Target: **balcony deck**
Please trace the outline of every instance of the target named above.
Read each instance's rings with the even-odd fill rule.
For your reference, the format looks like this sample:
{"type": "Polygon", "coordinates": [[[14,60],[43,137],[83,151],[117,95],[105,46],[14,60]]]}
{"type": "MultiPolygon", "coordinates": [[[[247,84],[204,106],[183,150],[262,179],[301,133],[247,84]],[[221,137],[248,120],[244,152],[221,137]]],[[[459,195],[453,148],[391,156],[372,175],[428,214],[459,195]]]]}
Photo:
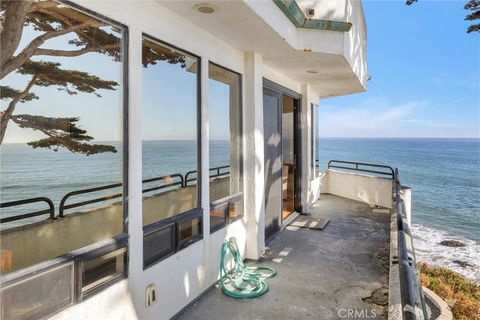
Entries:
{"type": "Polygon", "coordinates": [[[371,207],[367,204],[325,194],[312,209],[312,215],[329,218],[330,222],[323,231],[288,227],[271,242],[265,258],[259,264],[274,267],[278,272],[277,276],[269,280],[270,291],[263,296],[255,299],[238,300],[225,296],[218,287],[212,289],[181,315],[180,319],[336,319],[347,315],[348,309],[355,309],[371,319],[386,319],[388,295],[389,228],[390,216],[387,209],[379,210],[371,207]]]}

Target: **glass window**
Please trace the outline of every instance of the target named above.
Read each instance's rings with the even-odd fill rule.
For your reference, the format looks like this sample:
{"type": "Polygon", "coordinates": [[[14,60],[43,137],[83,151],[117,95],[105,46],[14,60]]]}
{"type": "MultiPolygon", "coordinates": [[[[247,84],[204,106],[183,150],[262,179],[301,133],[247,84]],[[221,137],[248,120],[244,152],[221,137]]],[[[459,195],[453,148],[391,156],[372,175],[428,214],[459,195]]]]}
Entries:
{"type": "Polygon", "coordinates": [[[243,146],[242,141],[241,94],[241,75],[209,62],[208,113],[210,138],[209,142],[210,174],[209,186],[211,207],[210,218],[211,230],[215,230],[227,223],[243,215],[243,206],[239,204],[243,201],[242,150],[243,146]]]}
{"type": "Polygon", "coordinates": [[[313,137],[312,141],[314,142],[313,150],[314,160],[314,176],[317,177],[320,173],[319,152],[319,127],[318,114],[319,110],[318,105],[313,104],[312,118],[313,118],[314,123],[312,127],[313,129],[313,137]]]}
{"type": "MultiPolygon", "coordinates": [[[[144,190],[153,184],[168,185],[180,179],[175,177],[184,176],[190,171],[198,171],[197,93],[198,69],[198,58],[149,39],[144,38],[143,43],[142,101],[143,175],[144,180],[163,176],[165,180],[144,183],[144,190]]],[[[143,208],[143,220],[146,225],[183,213],[197,207],[197,184],[195,179],[186,189],[179,185],[144,193],[143,208]]]]}
{"type": "Polygon", "coordinates": [[[110,282],[123,275],[125,270],[126,256],[127,248],[124,247],[95,258],[82,262],[82,295],[86,295],[95,288],[110,282]]]}
{"type": "Polygon", "coordinates": [[[151,236],[151,230],[144,239],[144,247],[149,249],[143,265],[147,266],[169,255],[175,250],[180,249],[180,245],[172,246],[168,239],[177,239],[176,242],[188,243],[191,238],[196,238],[201,232],[201,227],[197,225],[196,216],[200,210],[198,203],[199,195],[197,173],[199,168],[198,133],[198,116],[199,58],[175,48],[144,36],[142,52],[142,106],[143,187],[143,223],[144,227],[166,220],[172,221],[177,227],[164,230],[161,237],[151,236]],[[191,218],[185,222],[185,216],[191,218]],[[180,223],[178,219],[182,219],[182,226],[180,223]],[[177,234],[166,234],[172,232],[177,234]]]}
{"type": "Polygon", "coordinates": [[[1,235],[2,251],[0,264],[2,273],[21,269],[123,233],[124,216],[122,194],[123,174],[123,93],[124,29],[120,26],[85,13],[71,6],[55,2],[42,5],[37,2],[12,1],[1,4],[2,33],[16,34],[20,40],[1,47],[1,76],[0,88],[2,103],[0,125],[1,163],[0,167],[1,235]],[[50,38],[40,45],[33,39],[48,34],[50,38]],[[15,16],[14,24],[9,16],[15,16]]]}

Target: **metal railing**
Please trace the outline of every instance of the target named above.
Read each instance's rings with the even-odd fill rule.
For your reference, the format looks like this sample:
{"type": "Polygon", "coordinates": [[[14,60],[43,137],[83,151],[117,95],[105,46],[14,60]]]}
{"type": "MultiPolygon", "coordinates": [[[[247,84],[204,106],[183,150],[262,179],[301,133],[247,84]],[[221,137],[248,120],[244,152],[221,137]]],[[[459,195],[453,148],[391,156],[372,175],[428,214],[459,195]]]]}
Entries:
{"type": "Polygon", "coordinates": [[[4,203],[0,203],[0,208],[4,208],[22,205],[39,202],[43,202],[48,203],[49,209],[40,210],[28,213],[0,219],[0,223],[5,223],[25,219],[42,215],[49,214],[50,219],[54,219],[54,205],[52,201],[48,198],[44,197],[37,197],[21,200],[12,201],[4,203]]]}
{"type": "Polygon", "coordinates": [[[65,203],[70,197],[83,194],[96,192],[109,189],[121,187],[123,183],[115,183],[117,184],[112,184],[104,186],[98,187],[79,190],[67,193],[61,200],[59,207],[59,217],[64,218],[64,210],[78,207],[95,203],[113,199],[121,197],[122,193],[115,194],[84,201],[79,202],[71,204],[65,205],[65,203]]]}
{"type": "Polygon", "coordinates": [[[394,170],[391,166],[368,163],[356,162],[345,161],[335,160],[330,160],[328,163],[328,169],[333,168],[348,170],[362,172],[370,173],[389,176],[390,178],[394,179],[395,174],[394,170]],[[384,169],[384,171],[373,170],[372,168],[379,169],[384,169]]]}
{"type": "MultiPolygon", "coordinates": [[[[123,183],[116,183],[103,186],[72,191],[66,194],[60,201],[59,208],[58,217],[61,218],[65,217],[65,210],[105,201],[116,199],[121,197],[123,193],[116,193],[95,198],[67,204],[67,200],[75,196],[99,192],[122,187],[123,183]]],[[[0,223],[4,223],[26,219],[46,214],[49,214],[50,219],[55,219],[55,209],[53,201],[46,197],[36,197],[27,199],[0,203],[0,208],[4,208],[39,202],[45,202],[49,205],[49,209],[41,210],[13,216],[0,219],[0,223]]],[[[184,188],[188,186],[188,182],[196,181],[198,177],[189,177],[198,172],[195,170],[186,173],[185,177],[179,173],[169,175],[146,179],[141,182],[144,184],[149,184],[155,182],[167,182],[160,185],[147,187],[141,191],[144,193],[173,188],[173,187],[184,188]]],[[[224,171],[230,167],[230,165],[216,167],[210,168],[210,178],[225,176],[230,174],[230,171],[224,171]]]]}
{"type": "Polygon", "coordinates": [[[149,183],[159,181],[170,181],[170,183],[165,184],[158,186],[152,187],[145,189],[142,190],[143,193],[151,192],[153,191],[160,190],[173,187],[174,186],[180,186],[182,189],[185,185],[184,178],[181,174],[176,173],[178,174],[167,175],[169,176],[163,176],[155,178],[146,179],[141,182],[144,183],[149,183]],[[177,181],[172,181],[176,178],[178,178],[181,180],[177,181]]]}
{"type": "Polygon", "coordinates": [[[394,212],[396,220],[398,243],[398,259],[400,282],[401,299],[402,305],[403,319],[408,320],[418,320],[421,313],[423,319],[428,319],[426,311],[422,286],[419,280],[416,263],[415,255],[411,233],[407,221],[405,204],[401,196],[401,190],[402,186],[399,179],[398,169],[394,170],[394,181],[395,201],[394,212]],[[408,249],[407,238],[410,238],[411,254],[408,249]]]}
{"type": "MultiPolygon", "coordinates": [[[[209,169],[210,173],[209,178],[214,178],[229,175],[231,171],[223,171],[223,173],[222,170],[231,168],[228,164],[224,166],[214,167],[209,169]],[[213,174],[210,172],[214,172],[213,174]]],[[[196,169],[191,171],[187,172],[185,176],[185,186],[186,186],[190,185],[187,183],[192,182],[197,180],[197,177],[189,178],[189,176],[198,174],[197,173],[196,169]]]]}

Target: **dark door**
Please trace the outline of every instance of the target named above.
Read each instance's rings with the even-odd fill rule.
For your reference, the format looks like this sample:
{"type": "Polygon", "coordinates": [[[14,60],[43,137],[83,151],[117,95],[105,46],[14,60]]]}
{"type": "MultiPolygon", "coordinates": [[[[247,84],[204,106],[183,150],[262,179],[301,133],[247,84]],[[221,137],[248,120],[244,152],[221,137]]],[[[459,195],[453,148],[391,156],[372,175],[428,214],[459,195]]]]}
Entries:
{"type": "Polygon", "coordinates": [[[282,101],[282,95],[264,88],[263,95],[264,142],[265,188],[265,237],[266,239],[279,229],[281,221],[282,203],[282,144],[281,123],[282,101]]]}

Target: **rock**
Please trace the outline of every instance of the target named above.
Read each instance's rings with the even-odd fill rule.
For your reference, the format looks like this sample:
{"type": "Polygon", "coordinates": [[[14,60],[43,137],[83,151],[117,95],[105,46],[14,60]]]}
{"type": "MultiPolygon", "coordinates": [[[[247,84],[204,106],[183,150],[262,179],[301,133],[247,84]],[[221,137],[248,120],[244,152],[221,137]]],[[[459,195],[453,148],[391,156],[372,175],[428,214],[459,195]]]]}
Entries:
{"type": "Polygon", "coordinates": [[[474,265],[466,261],[458,260],[453,260],[453,262],[459,265],[464,268],[470,267],[474,267],[474,265]]]}
{"type": "Polygon", "coordinates": [[[371,296],[363,298],[361,299],[365,302],[382,306],[387,306],[388,304],[388,287],[385,285],[383,285],[379,288],[378,288],[372,292],[371,296]]]}
{"type": "Polygon", "coordinates": [[[440,246],[441,245],[449,247],[463,247],[467,246],[463,243],[457,240],[444,240],[440,242],[440,246]]]}

